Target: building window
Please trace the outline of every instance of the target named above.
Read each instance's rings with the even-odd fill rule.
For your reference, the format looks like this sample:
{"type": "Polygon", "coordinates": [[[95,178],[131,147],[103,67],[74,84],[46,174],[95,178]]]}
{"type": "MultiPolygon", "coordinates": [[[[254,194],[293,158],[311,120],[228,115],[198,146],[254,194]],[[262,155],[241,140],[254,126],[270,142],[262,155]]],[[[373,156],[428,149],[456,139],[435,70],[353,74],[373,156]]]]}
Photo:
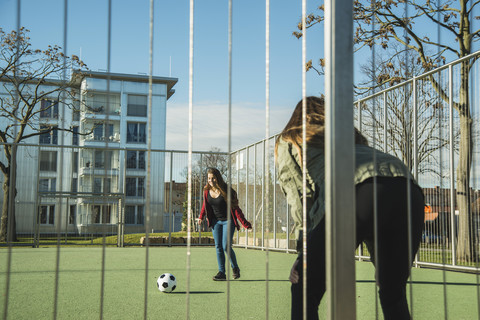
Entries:
{"type": "Polygon", "coordinates": [[[69,216],[68,223],[71,225],[75,224],[76,210],[76,205],[70,205],[69,216]]]}
{"type": "Polygon", "coordinates": [[[146,124],[144,123],[128,122],[127,125],[127,143],[146,143],[146,124]]]}
{"type": "Polygon", "coordinates": [[[56,172],[57,170],[57,151],[40,151],[40,171],[45,171],[56,172]]]}
{"type": "Polygon", "coordinates": [[[95,168],[102,168],[111,169],[112,167],[112,163],[113,153],[112,151],[96,150],[95,151],[95,168]]]}
{"type": "Polygon", "coordinates": [[[111,191],[111,178],[94,178],[93,193],[110,193],[111,191]],[[103,180],[103,185],[102,183],[103,180]]]}
{"type": "Polygon", "coordinates": [[[74,126],[72,129],[72,145],[79,145],[79,128],[78,126],[74,126]]]}
{"type": "Polygon", "coordinates": [[[89,92],[86,96],[85,103],[87,111],[94,113],[101,114],[120,114],[120,94],[112,94],[108,95],[104,93],[97,93],[93,94],[89,92]]]}
{"type": "Polygon", "coordinates": [[[55,192],[56,190],[56,178],[48,178],[44,179],[40,179],[39,182],[39,191],[42,192],[55,192]]]}
{"type": "Polygon", "coordinates": [[[58,117],[58,101],[46,99],[41,101],[40,118],[52,118],[57,119],[58,117]]]}
{"type": "Polygon", "coordinates": [[[96,205],[92,206],[92,219],[93,223],[100,224],[100,223],[105,224],[110,224],[111,222],[111,211],[112,207],[108,205],[96,205]]]}
{"type": "Polygon", "coordinates": [[[72,164],[72,168],[74,173],[78,173],[79,161],[79,152],[73,152],[72,164]]]}
{"type": "Polygon", "coordinates": [[[48,224],[52,225],[54,224],[55,212],[55,206],[53,205],[41,205],[40,208],[39,216],[40,224],[48,224]]]}
{"type": "Polygon", "coordinates": [[[143,225],[144,223],[144,206],[142,205],[134,206],[136,205],[126,205],[125,208],[125,224],[135,225],[143,225]]]}
{"type": "Polygon", "coordinates": [[[113,140],[114,132],[114,125],[109,123],[108,124],[102,123],[95,123],[93,130],[93,140],[98,141],[103,141],[109,139],[109,140],[113,140]]]}
{"type": "Polygon", "coordinates": [[[145,168],[145,151],[127,151],[127,169],[140,169],[144,170],[145,168]]]}
{"type": "Polygon", "coordinates": [[[72,178],[71,187],[71,191],[72,193],[76,193],[78,190],[78,178],[72,178]]]}
{"type": "Polygon", "coordinates": [[[103,140],[104,136],[103,127],[103,123],[96,123],[94,129],[93,133],[94,135],[94,140],[101,141],[99,140],[103,140]]]}
{"type": "Polygon", "coordinates": [[[146,117],[147,115],[147,96],[145,95],[128,95],[128,99],[127,114],[129,116],[133,116],[146,117]]]}
{"type": "Polygon", "coordinates": [[[129,197],[144,197],[144,178],[142,177],[133,178],[129,177],[131,178],[126,178],[126,196],[129,197]]]}
{"type": "Polygon", "coordinates": [[[76,98],[73,104],[72,113],[72,121],[79,121],[80,119],[80,101],[77,99],[76,98]]]}
{"type": "Polygon", "coordinates": [[[55,127],[43,125],[41,125],[40,128],[40,132],[47,130],[49,130],[49,131],[41,133],[39,137],[39,143],[42,144],[51,144],[56,145],[58,142],[58,132],[55,127]]]}

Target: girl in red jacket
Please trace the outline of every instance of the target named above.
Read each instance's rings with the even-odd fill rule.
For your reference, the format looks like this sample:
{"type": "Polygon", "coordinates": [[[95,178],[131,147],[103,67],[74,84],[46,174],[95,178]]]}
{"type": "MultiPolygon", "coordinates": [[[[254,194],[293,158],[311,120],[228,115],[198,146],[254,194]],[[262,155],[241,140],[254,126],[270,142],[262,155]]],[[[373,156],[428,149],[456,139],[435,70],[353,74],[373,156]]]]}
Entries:
{"type": "MultiPolygon", "coordinates": [[[[225,256],[224,252],[227,252],[228,239],[232,243],[233,236],[235,229],[239,230],[240,226],[238,221],[247,229],[251,229],[251,223],[247,221],[238,205],[238,199],[235,191],[231,188],[231,208],[230,212],[231,216],[230,231],[228,226],[227,203],[227,198],[228,186],[224,181],[219,170],[215,168],[209,168],[207,171],[207,183],[204,189],[203,200],[203,204],[200,216],[197,220],[198,223],[201,223],[206,215],[208,225],[212,230],[214,238],[217,256],[217,260],[219,271],[213,278],[214,281],[221,281],[226,280],[225,269],[225,256]]],[[[240,270],[238,266],[235,254],[230,244],[230,252],[229,254],[231,266],[233,270],[233,278],[236,279],[240,278],[240,270]]]]}

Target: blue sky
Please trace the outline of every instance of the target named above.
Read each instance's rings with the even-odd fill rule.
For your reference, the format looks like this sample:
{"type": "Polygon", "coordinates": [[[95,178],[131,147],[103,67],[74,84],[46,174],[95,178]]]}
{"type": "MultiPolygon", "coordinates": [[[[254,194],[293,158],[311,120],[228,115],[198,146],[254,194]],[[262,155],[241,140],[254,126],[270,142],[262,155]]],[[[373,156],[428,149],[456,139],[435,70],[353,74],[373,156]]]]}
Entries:
{"type": "MultiPolygon", "coordinates": [[[[193,150],[209,150],[213,145],[227,151],[228,144],[228,0],[223,0],[195,1],[194,60],[194,129],[193,150]]],[[[233,150],[260,140],[265,137],[265,2],[257,0],[233,1],[232,141],[233,150]]],[[[154,18],[154,50],[153,75],[160,76],[170,76],[180,79],[175,87],[176,93],[168,100],[167,121],[167,149],[188,149],[188,100],[189,0],[155,1],[154,18]]],[[[277,0],[271,2],[270,20],[270,134],[278,133],[285,125],[295,105],[301,97],[301,41],[296,39],[292,34],[301,17],[301,1],[277,0]]],[[[111,72],[149,74],[149,1],[112,0],[111,72]]],[[[68,2],[67,55],[78,54],[92,71],[107,70],[108,1],[92,0],[70,1],[68,2]]],[[[64,18],[64,0],[22,0],[21,5],[20,24],[30,30],[32,47],[42,49],[51,43],[63,46],[64,18]]],[[[17,28],[17,0],[0,0],[0,26],[7,32],[17,28]]],[[[315,28],[307,34],[307,57],[316,59],[323,55],[323,28],[315,28]]],[[[315,73],[310,71],[307,75],[307,95],[317,95],[323,92],[323,80],[315,73]]],[[[310,1],[309,12],[313,9],[316,2],[310,1]]]]}

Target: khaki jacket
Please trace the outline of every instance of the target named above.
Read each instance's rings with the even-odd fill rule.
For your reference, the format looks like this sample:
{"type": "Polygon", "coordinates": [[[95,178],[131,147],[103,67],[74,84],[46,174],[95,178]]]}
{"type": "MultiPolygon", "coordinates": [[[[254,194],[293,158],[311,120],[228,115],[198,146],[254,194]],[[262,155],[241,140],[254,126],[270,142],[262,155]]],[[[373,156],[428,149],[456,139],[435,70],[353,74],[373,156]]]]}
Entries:
{"type": "MultiPolygon", "coordinates": [[[[286,197],[291,210],[291,215],[294,220],[295,233],[298,240],[299,239],[303,221],[302,206],[303,199],[302,166],[296,147],[279,137],[278,142],[276,163],[278,170],[278,180],[281,188],[286,197]]],[[[355,147],[355,164],[354,181],[355,185],[359,184],[370,178],[377,177],[402,177],[414,180],[412,175],[402,161],[395,157],[377,150],[368,146],[356,144],[355,147]]],[[[307,149],[306,195],[307,199],[307,232],[313,229],[323,218],[325,214],[325,167],[324,152],[321,148],[309,146],[307,149]]]]}

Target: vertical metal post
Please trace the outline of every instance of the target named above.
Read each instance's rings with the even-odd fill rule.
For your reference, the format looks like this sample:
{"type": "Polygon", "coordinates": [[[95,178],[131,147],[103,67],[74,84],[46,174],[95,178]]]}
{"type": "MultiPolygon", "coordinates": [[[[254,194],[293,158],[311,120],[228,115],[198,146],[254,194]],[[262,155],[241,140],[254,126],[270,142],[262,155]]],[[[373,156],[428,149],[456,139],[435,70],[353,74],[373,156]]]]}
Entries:
{"type": "Polygon", "coordinates": [[[384,119],[384,126],[383,130],[384,138],[384,143],[383,150],[384,152],[388,152],[387,147],[388,149],[387,138],[387,100],[386,102],[387,96],[385,91],[383,94],[383,101],[384,119]]]}
{"type": "MultiPolygon", "coordinates": [[[[245,183],[246,189],[245,206],[247,213],[247,218],[248,216],[248,203],[249,185],[249,152],[250,148],[248,146],[246,149],[246,178],[245,183]]],[[[246,231],[245,236],[245,248],[249,247],[248,246],[248,231],[246,231]]]]}
{"type": "MultiPolygon", "coordinates": [[[[240,184],[239,179],[240,181],[240,176],[239,174],[240,170],[240,166],[239,162],[240,162],[241,151],[240,149],[237,153],[236,166],[236,176],[237,184],[236,188],[237,194],[237,199],[238,197],[240,184]]],[[[236,239],[237,246],[239,242],[239,232],[237,232],[236,235],[237,241],[236,239]]]]}
{"type": "MultiPolygon", "coordinates": [[[[277,177],[276,167],[277,166],[273,165],[273,175],[272,179],[273,185],[273,218],[274,246],[276,249],[277,245],[277,219],[276,196],[276,175],[277,177]]],[[[274,141],[275,143],[275,139],[274,137],[274,141]]],[[[273,145],[275,145],[274,142],[273,145]]]]}
{"type": "MultiPolygon", "coordinates": [[[[124,161],[124,166],[122,180],[122,189],[121,208],[120,212],[121,218],[121,247],[125,246],[124,245],[125,222],[125,213],[126,201],[125,197],[126,191],[126,183],[127,167],[126,169],[128,151],[124,149],[123,151],[124,161]]],[[[144,215],[145,217],[145,212],[144,215]]]]}
{"type": "Polygon", "coordinates": [[[361,110],[362,106],[362,101],[359,101],[358,104],[358,129],[361,133],[362,129],[362,114],[361,110]]]}
{"type": "Polygon", "coordinates": [[[40,208],[41,198],[39,192],[40,172],[41,152],[40,145],[38,145],[37,150],[37,152],[39,160],[37,164],[37,173],[36,194],[37,194],[35,207],[36,211],[34,215],[34,242],[33,246],[36,248],[39,248],[39,226],[40,208]]]}
{"type": "Polygon", "coordinates": [[[448,69],[449,71],[449,136],[450,152],[449,156],[450,166],[449,168],[450,172],[450,206],[451,228],[452,264],[454,267],[456,264],[456,251],[455,242],[456,236],[455,205],[455,182],[454,159],[454,150],[453,145],[454,141],[453,130],[453,78],[452,65],[449,65],[448,69]]]}
{"type": "Polygon", "coordinates": [[[118,206],[117,211],[117,247],[122,247],[122,239],[121,214],[121,204],[122,206],[121,200],[118,200],[117,205],[118,206]]]}
{"type": "MultiPolygon", "coordinates": [[[[262,192],[261,203],[261,211],[262,231],[262,249],[265,249],[266,245],[265,244],[265,226],[266,228],[265,222],[264,211],[265,213],[264,207],[265,209],[265,189],[266,185],[265,178],[265,174],[262,174],[262,182],[261,180],[262,185],[261,192],[262,192]]],[[[266,149],[265,151],[266,145],[265,140],[264,138],[262,145],[263,150],[262,163],[262,173],[265,173],[265,165],[266,149]]],[[[268,240],[267,238],[267,242],[268,244],[268,240]]]]}
{"type": "Polygon", "coordinates": [[[416,77],[414,77],[412,83],[413,89],[412,87],[413,105],[413,136],[414,134],[413,141],[413,149],[414,153],[413,158],[413,173],[414,177],[418,182],[418,138],[417,140],[418,134],[418,123],[417,119],[418,115],[418,110],[417,87],[417,81],[416,77]]]}
{"type": "Polygon", "coordinates": [[[7,225],[7,237],[6,241],[8,246],[10,247],[14,241],[13,237],[13,233],[16,233],[16,223],[13,222],[16,217],[15,210],[16,212],[15,199],[16,186],[17,168],[17,143],[15,140],[11,146],[11,161],[9,183],[10,183],[9,187],[9,194],[8,198],[3,200],[8,202],[7,225]]]}
{"type": "MultiPolygon", "coordinates": [[[[413,105],[413,136],[414,134],[413,141],[413,153],[414,151],[413,160],[413,174],[416,181],[418,181],[418,123],[417,119],[418,115],[418,110],[417,87],[417,81],[415,76],[412,82],[413,89],[412,87],[413,105]]],[[[414,263],[415,267],[419,266],[418,265],[418,251],[415,256],[414,263]]],[[[409,214],[408,218],[410,223],[411,217],[411,213],[409,209],[409,214]]],[[[409,234],[411,234],[411,226],[409,222],[409,234]]],[[[411,242],[409,239],[409,250],[411,250],[411,242]]],[[[409,201],[411,200],[409,197],[409,201]]]]}
{"type": "Polygon", "coordinates": [[[169,198],[169,207],[170,215],[172,220],[168,223],[169,238],[168,242],[170,247],[172,242],[171,236],[172,230],[173,229],[174,229],[175,218],[175,214],[173,210],[173,203],[172,199],[173,195],[173,181],[172,177],[173,169],[173,151],[171,151],[170,154],[170,188],[169,193],[170,191],[169,198]]]}
{"type": "Polygon", "coordinates": [[[125,227],[125,197],[123,194],[120,199],[120,207],[121,225],[121,247],[124,247],[124,243],[125,227]]]}
{"type": "MultiPolygon", "coordinates": [[[[203,168],[202,164],[203,162],[203,154],[204,153],[200,154],[200,164],[199,183],[199,210],[201,210],[203,203],[203,183],[202,185],[203,168]]],[[[199,240],[198,243],[201,244],[201,225],[198,225],[199,236],[199,240]]],[[[195,218],[194,221],[196,221],[195,218]]]]}
{"type": "MultiPolygon", "coordinates": [[[[357,128],[361,133],[362,129],[362,118],[361,105],[361,100],[357,102],[357,110],[358,110],[357,119],[358,125],[357,123],[357,128]]],[[[359,261],[363,261],[363,243],[360,243],[358,250],[359,261]]]]}
{"type": "Polygon", "coordinates": [[[254,180],[253,178],[254,187],[253,192],[254,190],[253,197],[254,195],[253,202],[253,244],[255,247],[256,243],[256,196],[256,192],[257,180],[256,176],[257,170],[257,144],[255,144],[254,147],[254,180]]]}
{"type": "Polygon", "coordinates": [[[70,200],[69,196],[67,196],[66,201],[66,208],[65,213],[66,211],[65,232],[65,244],[68,244],[68,232],[69,218],[71,209],[69,205],[69,200],[70,200]]]}
{"type": "Polygon", "coordinates": [[[290,224],[290,217],[289,206],[287,202],[286,205],[286,235],[287,245],[287,249],[290,249],[290,228],[289,230],[290,224]]]}
{"type": "Polygon", "coordinates": [[[355,240],[354,194],[353,175],[354,171],[353,108],[353,6],[352,0],[326,0],[325,5],[325,55],[327,63],[325,76],[326,108],[325,154],[326,180],[326,269],[328,312],[328,319],[355,319],[356,315],[355,290],[355,264],[354,260],[355,240]]]}
{"type": "Polygon", "coordinates": [[[190,319],[190,270],[191,262],[190,264],[191,252],[190,248],[191,242],[191,227],[190,223],[191,219],[192,195],[192,163],[193,141],[193,102],[194,84],[193,80],[194,70],[194,0],[190,0],[189,13],[189,68],[188,97],[189,112],[188,147],[188,166],[187,201],[188,205],[187,210],[187,256],[186,267],[187,271],[186,290],[186,319],[190,319]]]}
{"type": "MultiPolygon", "coordinates": [[[[266,187],[264,196],[266,212],[267,222],[267,228],[269,228],[270,208],[269,202],[270,198],[270,153],[269,155],[270,147],[269,141],[270,131],[270,0],[266,0],[266,33],[265,44],[266,58],[265,56],[266,72],[265,82],[266,90],[266,105],[265,136],[265,142],[266,142],[264,151],[265,157],[264,183],[266,187]]],[[[270,239],[270,229],[268,229],[267,236],[266,267],[266,292],[265,290],[266,298],[266,319],[269,320],[269,266],[270,262],[268,249],[270,245],[269,243],[270,239]]]]}

